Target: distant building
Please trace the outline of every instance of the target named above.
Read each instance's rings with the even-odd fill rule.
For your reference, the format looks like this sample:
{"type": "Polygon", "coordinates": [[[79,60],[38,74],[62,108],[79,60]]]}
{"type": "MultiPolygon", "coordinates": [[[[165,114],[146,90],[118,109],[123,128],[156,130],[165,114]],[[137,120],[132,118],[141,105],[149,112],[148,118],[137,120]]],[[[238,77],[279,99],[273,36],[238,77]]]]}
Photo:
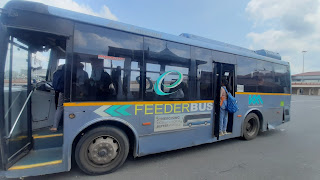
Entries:
{"type": "Polygon", "coordinates": [[[292,94],[305,95],[320,95],[320,71],[316,71],[314,72],[309,72],[292,75],[292,94]]]}
{"type": "Polygon", "coordinates": [[[32,73],[32,79],[36,80],[37,82],[42,81],[44,81],[46,78],[47,69],[35,69],[32,73]]]}

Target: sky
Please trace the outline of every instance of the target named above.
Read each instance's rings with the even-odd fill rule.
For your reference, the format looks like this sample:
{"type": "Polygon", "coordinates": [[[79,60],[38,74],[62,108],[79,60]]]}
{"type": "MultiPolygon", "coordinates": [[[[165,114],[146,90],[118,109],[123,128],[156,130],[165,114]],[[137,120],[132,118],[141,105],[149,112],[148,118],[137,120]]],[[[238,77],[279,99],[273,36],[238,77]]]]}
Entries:
{"type": "MultiPolygon", "coordinates": [[[[283,60],[290,62],[292,74],[301,73],[302,71],[303,58],[302,51],[307,51],[304,56],[305,60],[305,72],[312,71],[320,71],[320,4],[320,0],[228,0],[221,1],[215,0],[200,0],[196,1],[186,0],[163,0],[159,1],[141,0],[129,1],[131,0],[58,0],[31,0],[49,5],[110,19],[146,28],[175,35],[183,33],[189,33],[235,45],[247,48],[252,50],[265,49],[280,53],[283,60]]],[[[1,0],[0,7],[3,7],[8,0],[1,0]]]]}

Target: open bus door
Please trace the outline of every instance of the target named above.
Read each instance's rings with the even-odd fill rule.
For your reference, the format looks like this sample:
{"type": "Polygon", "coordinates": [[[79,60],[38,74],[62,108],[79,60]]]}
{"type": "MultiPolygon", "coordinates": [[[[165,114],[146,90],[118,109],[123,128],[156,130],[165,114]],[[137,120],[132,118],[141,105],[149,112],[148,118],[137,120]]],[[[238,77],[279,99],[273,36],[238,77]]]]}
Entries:
{"type": "Polygon", "coordinates": [[[32,147],[31,111],[31,105],[30,100],[31,94],[31,65],[30,61],[31,57],[31,53],[28,46],[16,40],[14,37],[7,35],[6,28],[0,22],[0,98],[0,136],[1,170],[7,170],[16,162],[29,152],[32,147]]]}
{"type": "MultiPolygon", "coordinates": [[[[234,96],[235,94],[235,65],[233,64],[226,64],[222,63],[214,62],[214,84],[216,84],[216,86],[214,86],[214,92],[215,96],[214,100],[215,106],[215,117],[213,134],[215,137],[219,137],[220,116],[220,95],[221,83],[223,78],[227,80],[228,82],[228,86],[227,84],[230,93],[234,96]]],[[[233,114],[229,113],[228,116],[227,132],[228,132],[232,133],[233,127],[233,114]]]]}

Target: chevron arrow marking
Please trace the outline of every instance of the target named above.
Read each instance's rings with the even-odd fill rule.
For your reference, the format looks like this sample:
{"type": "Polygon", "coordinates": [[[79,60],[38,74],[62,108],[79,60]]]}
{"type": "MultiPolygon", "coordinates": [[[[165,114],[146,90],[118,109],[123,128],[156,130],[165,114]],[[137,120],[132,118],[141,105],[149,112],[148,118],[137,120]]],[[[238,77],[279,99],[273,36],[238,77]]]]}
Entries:
{"type": "Polygon", "coordinates": [[[104,111],[107,109],[112,106],[108,105],[105,105],[103,106],[102,106],[94,111],[95,113],[103,117],[109,117],[110,115],[104,111]]]}
{"type": "Polygon", "coordinates": [[[118,105],[112,105],[114,106],[108,105],[104,105],[95,110],[94,112],[99,115],[103,117],[107,117],[114,116],[114,117],[119,116],[127,116],[131,115],[130,113],[126,112],[126,108],[127,109],[133,105],[122,105],[124,106],[118,105]]]}
{"type": "Polygon", "coordinates": [[[125,110],[131,106],[132,105],[125,105],[121,107],[116,111],[119,113],[125,116],[127,116],[131,115],[131,114],[125,111],[125,110]]]}
{"type": "Polygon", "coordinates": [[[116,112],[115,111],[117,108],[121,106],[122,105],[114,105],[104,111],[105,112],[111,115],[112,116],[121,116],[121,114],[119,114],[116,112]]]}

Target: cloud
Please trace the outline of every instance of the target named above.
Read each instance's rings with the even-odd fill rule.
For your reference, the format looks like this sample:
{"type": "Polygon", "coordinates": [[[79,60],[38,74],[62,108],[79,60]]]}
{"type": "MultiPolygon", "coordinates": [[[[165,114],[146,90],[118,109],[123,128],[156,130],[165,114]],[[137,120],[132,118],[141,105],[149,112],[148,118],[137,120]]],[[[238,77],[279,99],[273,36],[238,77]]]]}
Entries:
{"type": "Polygon", "coordinates": [[[246,11],[250,14],[255,16],[251,16],[252,18],[260,21],[264,21],[289,15],[290,16],[294,14],[298,14],[303,15],[310,12],[314,12],[317,10],[317,6],[319,2],[318,0],[306,0],[302,1],[298,0],[281,0],[283,1],[275,0],[251,0],[248,4],[246,8],[246,11]]]}
{"type": "Polygon", "coordinates": [[[101,10],[100,13],[101,17],[108,17],[108,19],[117,20],[118,20],[116,16],[115,15],[111,13],[110,9],[106,6],[104,5],[101,10]]]}
{"type": "Polygon", "coordinates": [[[83,48],[87,48],[95,50],[97,50],[96,46],[97,47],[100,47],[97,49],[103,49],[108,52],[108,48],[111,47],[123,47],[123,46],[113,41],[113,40],[95,33],[86,33],[76,30],[75,33],[75,44],[77,44],[81,47],[83,48]]]}
{"type": "MultiPolygon", "coordinates": [[[[118,20],[116,16],[113,14],[112,13],[108,7],[104,5],[104,6],[100,7],[102,8],[98,11],[94,11],[89,5],[85,4],[80,4],[72,0],[31,0],[31,1],[43,3],[47,5],[48,5],[69,10],[78,12],[91,15],[109,19],[114,20],[118,20]]],[[[10,0],[1,0],[0,4],[0,8],[1,8],[10,0]]]]}
{"type": "Polygon", "coordinates": [[[257,49],[267,49],[273,51],[278,52],[282,55],[283,59],[289,61],[291,64],[293,74],[302,72],[302,50],[306,50],[308,51],[305,55],[305,71],[320,71],[320,66],[318,62],[320,59],[320,20],[320,0],[306,0],[302,1],[298,0],[284,0],[280,1],[276,0],[251,0],[246,7],[246,11],[254,24],[253,27],[254,31],[248,33],[247,38],[251,40],[250,48],[257,49]]]}

